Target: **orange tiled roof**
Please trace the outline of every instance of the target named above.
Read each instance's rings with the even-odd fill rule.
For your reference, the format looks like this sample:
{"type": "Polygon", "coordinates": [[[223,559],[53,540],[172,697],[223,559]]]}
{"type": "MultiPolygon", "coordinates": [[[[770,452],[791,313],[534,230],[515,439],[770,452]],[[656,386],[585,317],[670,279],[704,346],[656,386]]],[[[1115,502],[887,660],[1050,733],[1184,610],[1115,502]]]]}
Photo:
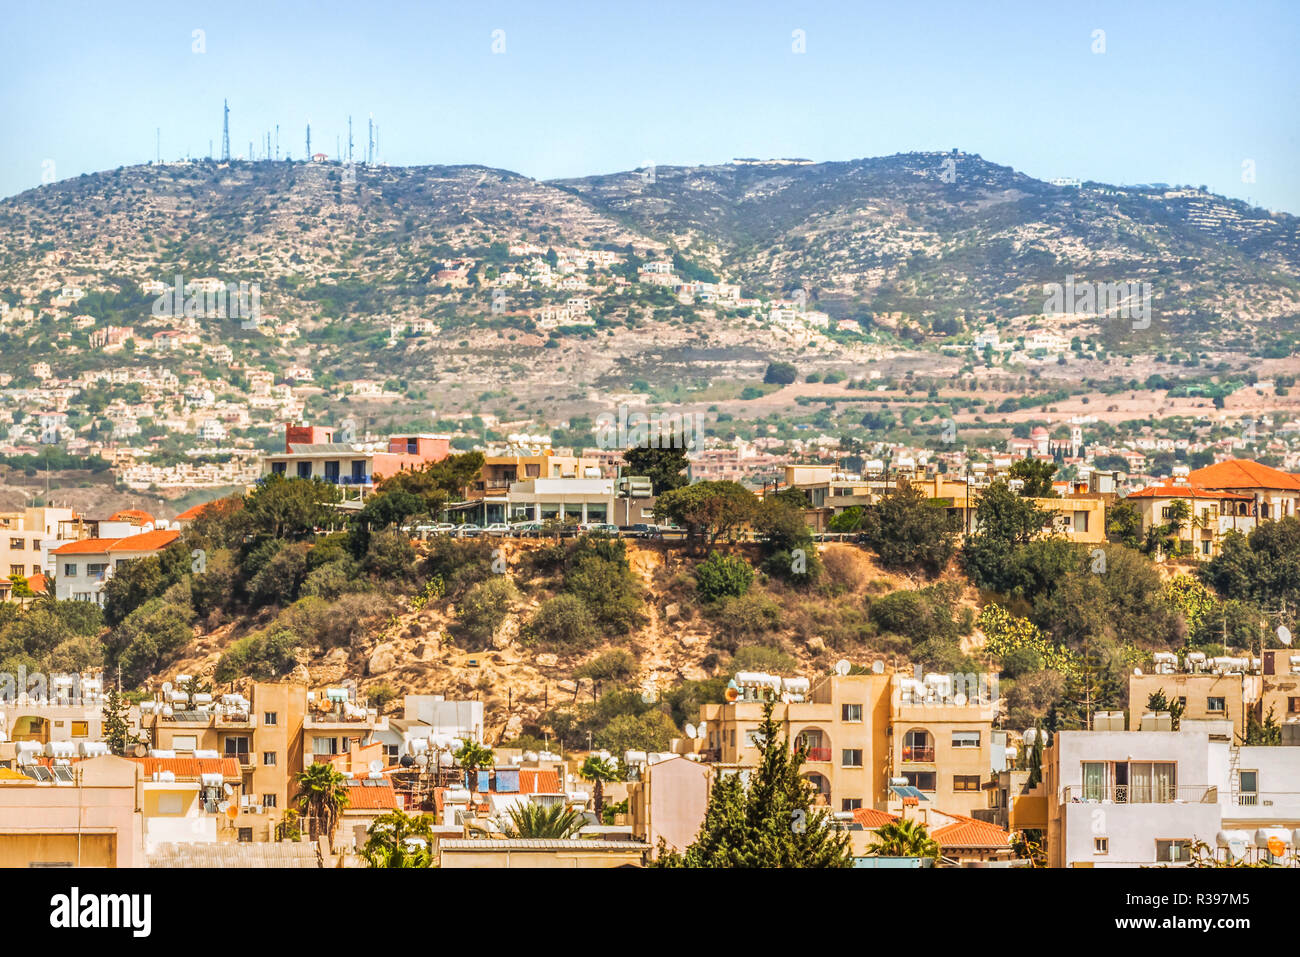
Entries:
{"type": "Polygon", "coordinates": [[[77,554],[103,554],[107,552],[109,546],[117,543],[120,539],[89,538],[67,543],[53,550],[52,554],[62,555],[77,554]]]}
{"type": "Polygon", "coordinates": [[[1010,847],[1010,833],[995,825],[948,812],[944,812],[947,816],[955,818],[955,822],[935,829],[930,835],[942,848],[969,848],[1010,847]]]}
{"type": "Polygon", "coordinates": [[[232,757],[210,758],[179,757],[171,758],[145,757],[131,759],[140,762],[145,778],[151,778],[154,773],[170,771],[178,778],[197,778],[202,774],[220,773],[224,779],[241,779],[241,771],[237,760],[232,757]]]}
{"type": "Polygon", "coordinates": [[[1211,491],[1201,486],[1164,484],[1166,485],[1152,486],[1129,494],[1127,498],[1175,498],[1220,500],[1227,499],[1252,500],[1252,496],[1220,491],[1211,491]]]}
{"type": "Polygon", "coordinates": [[[107,551],[154,551],[162,548],[179,538],[179,530],[156,530],[116,540],[108,546],[107,551]]]}
{"type": "Polygon", "coordinates": [[[109,521],[125,521],[134,524],[151,524],[155,521],[154,516],[142,510],[134,509],[125,509],[117,512],[110,516],[109,521]]]}
{"type": "Polygon", "coordinates": [[[1211,488],[1262,488],[1300,490],[1300,476],[1280,471],[1250,460],[1233,459],[1192,471],[1189,475],[1189,482],[1199,486],[1211,488]]]}
{"type": "Polygon", "coordinates": [[[45,577],[41,572],[31,576],[27,580],[27,586],[34,592],[45,592],[47,589],[47,581],[45,577]]]}
{"type": "Polygon", "coordinates": [[[898,816],[887,812],[869,808],[857,808],[852,812],[855,822],[870,830],[874,830],[884,825],[898,820],[898,816]]]}
{"type": "Polygon", "coordinates": [[[519,794],[553,794],[561,792],[558,773],[554,770],[528,769],[520,768],[519,773],[519,794]]]}
{"type": "Polygon", "coordinates": [[[202,513],[213,505],[218,500],[214,500],[191,507],[176,516],[176,521],[191,521],[199,517],[202,513]]]}
{"type": "Polygon", "coordinates": [[[352,810],[396,810],[398,806],[396,800],[396,795],[389,781],[384,781],[378,786],[366,786],[359,780],[349,782],[348,790],[349,803],[347,809],[352,810]]]}

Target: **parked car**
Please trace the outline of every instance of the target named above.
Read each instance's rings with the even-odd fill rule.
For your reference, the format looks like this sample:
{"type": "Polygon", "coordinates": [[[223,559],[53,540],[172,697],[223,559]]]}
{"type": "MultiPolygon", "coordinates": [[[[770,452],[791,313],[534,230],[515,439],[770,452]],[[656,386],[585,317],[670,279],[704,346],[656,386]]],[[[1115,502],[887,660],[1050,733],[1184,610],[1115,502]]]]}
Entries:
{"type": "Polygon", "coordinates": [[[449,523],[434,523],[432,524],[422,524],[415,527],[415,531],[423,535],[434,534],[446,534],[453,533],[456,529],[456,525],[449,523]]]}
{"type": "Polygon", "coordinates": [[[490,523],[481,530],[482,534],[490,536],[499,537],[507,535],[511,532],[511,526],[503,522],[490,523]]]}
{"type": "Polygon", "coordinates": [[[610,523],[597,522],[580,524],[579,529],[583,532],[618,536],[620,531],[618,526],[610,523]]]}
{"type": "Polygon", "coordinates": [[[535,536],[541,534],[544,526],[542,522],[536,521],[522,521],[511,526],[509,534],[518,537],[535,536]]]}
{"type": "Polygon", "coordinates": [[[455,527],[455,535],[458,537],[476,537],[480,535],[482,530],[479,526],[468,523],[464,523],[455,527]]]}
{"type": "Polygon", "coordinates": [[[657,525],[645,523],[636,523],[623,529],[624,533],[631,537],[638,538],[662,538],[662,532],[657,525]]]}

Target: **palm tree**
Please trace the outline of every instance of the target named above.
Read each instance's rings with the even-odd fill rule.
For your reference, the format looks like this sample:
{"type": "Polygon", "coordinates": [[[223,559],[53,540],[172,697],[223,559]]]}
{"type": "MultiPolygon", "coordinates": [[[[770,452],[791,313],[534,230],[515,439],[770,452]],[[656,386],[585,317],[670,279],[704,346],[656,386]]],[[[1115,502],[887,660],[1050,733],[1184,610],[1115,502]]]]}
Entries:
{"type": "Polygon", "coordinates": [[[348,806],[347,778],[330,764],[318,762],[308,766],[295,777],[299,791],[296,800],[300,811],[309,819],[309,837],[315,841],[323,833],[327,836],[332,851],[332,836],[342,810],[348,806]]]}
{"type": "Polygon", "coordinates": [[[1165,515],[1168,520],[1168,526],[1172,534],[1176,539],[1180,536],[1182,528],[1192,517],[1192,510],[1187,500],[1183,499],[1176,499],[1165,509],[1165,515]]]}
{"type": "Polygon", "coordinates": [[[924,826],[914,821],[904,819],[883,824],[876,832],[876,841],[867,848],[872,855],[883,857],[914,857],[939,859],[940,851],[937,842],[930,838],[924,826]]]}
{"type": "Polygon", "coordinates": [[[592,755],[587,758],[579,772],[580,776],[584,779],[594,782],[594,791],[593,798],[594,810],[598,821],[603,821],[604,794],[603,787],[606,781],[614,782],[620,780],[621,776],[617,767],[612,761],[592,755]]]}
{"type": "Polygon", "coordinates": [[[432,866],[432,853],[433,839],[432,830],[433,818],[427,815],[407,815],[399,810],[377,817],[367,831],[368,838],[362,853],[370,868],[427,868],[432,866]]]}
{"type": "Polygon", "coordinates": [[[467,774],[466,786],[472,791],[474,790],[473,777],[474,772],[479,769],[492,767],[494,763],[494,754],[492,749],[470,739],[466,739],[459,750],[452,754],[457,763],[467,774]]]}
{"type": "Polygon", "coordinates": [[[586,823],[582,815],[562,804],[545,805],[529,802],[511,806],[508,810],[510,821],[503,829],[510,837],[523,838],[563,839],[571,837],[586,823]]]}

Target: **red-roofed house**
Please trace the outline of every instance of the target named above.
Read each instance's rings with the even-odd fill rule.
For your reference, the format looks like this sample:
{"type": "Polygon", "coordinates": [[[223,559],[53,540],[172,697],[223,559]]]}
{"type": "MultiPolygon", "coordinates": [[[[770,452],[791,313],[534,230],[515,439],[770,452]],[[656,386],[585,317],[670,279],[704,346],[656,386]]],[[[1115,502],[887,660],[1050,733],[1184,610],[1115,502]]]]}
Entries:
{"type": "Polygon", "coordinates": [[[1125,500],[1135,507],[1141,517],[1143,535],[1155,527],[1173,527],[1176,502],[1185,502],[1191,519],[1181,521],[1176,536],[1195,557],[1208,561],[1218,553],[1220,537],[1233,529],[1248,534],[1256,525],[1256,503],[1253,496],[1230,491],[1210,489],[1197,484],[1177,482],[1151,486],[1129,494],[1125,500]]]}
{"type": "Polygon", "coordinates": [[[155,554],[179,538],[179,530],[156,530],[120,538],[95,538],[69,542],[51,551],[55,565],[55,587],[57,599],[91,601],[101,605],[103,584],[112,576],[113,571],[127,562],[155,554]]]}
{"type": "Polygon", "coordinates": [[[1247,496],[1254,501],[1258,518],[1262,520],[1280,519],[1287,516],[1300,514],[1300,476],[1280,471],[1250,460],[1232,459],[1190,472],[1187,483],[1207,489],[1231,492],[1247,496]]]}

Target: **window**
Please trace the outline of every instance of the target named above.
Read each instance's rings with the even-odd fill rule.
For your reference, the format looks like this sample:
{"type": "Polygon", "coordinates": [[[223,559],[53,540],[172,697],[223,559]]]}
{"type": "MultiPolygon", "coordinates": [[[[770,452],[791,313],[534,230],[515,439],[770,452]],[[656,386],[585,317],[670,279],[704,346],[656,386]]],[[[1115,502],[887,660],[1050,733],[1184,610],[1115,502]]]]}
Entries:
{"type": "Polygon", "coordinates": [[[936,790],[936,781],[937,777],[936,772],[930,771],[908,771],[902,773],[902,777],[906,778],[909,785],[923,791],[928,791],[932,792],[936,790]]]}
{"type": "Polygon", "coordinates": [[[284,475],[286,471],[286,462],[271,462],[271,470],[272,474],[284,475]]]}
{"type": "Polygon", "coordinates": [[[844,704],[842,707],[842,722],[859,723],[862,721],[862,704],[844,704]]]}
{"type": "Polygon", "coordinates": [[[977,749],[980,747],[980,732],[976,731],[954,731],[952,734],[952,747],[955,749],[968,749],[972,748],[977,749]]]}
{"type": "Polygon", "coordinates": [[[928,731],[921,729],[914,729],[906,732],[903,742],[902,757],[903,762],[932,762],[934,758],[933,740],[928,731]]]}
{"type": "Polygon", "coordinates": [[[87,564],[87,577],[96,578],[104,575],[108,568],[107,563],[87,564]]]}
{"type": "Polygon", "coordinates": [[[262,795],[262,808],[273,808],[277,807],[277,795],[272,793],[268,793],[262,795]]]}
{"type": "Polygon", "coordinates": [[[25,566],[21,564],[12,564],[9,573],[11,577],[16,576],[25,576],[25,566]]]}
{"type": "Polygon", "coordinates": [[[862,749],[843,749],[841,766],[845,768],[858,768],[862,767],[863,755],[862,749]]]}
{"type": "Polygon", "coordinates": [[[11,550],[25,550],[26,544],[25,539],[19,538],[11,538],[10,545],[11,550]]]}
{"type": "Polygon", "coordinates": [[[1258,772],[1254,770],[1239,770],[1238,775],[1238,806],[1256,806],[1258,801],[1258,772]]]}
{"type": "Polygon", "coordinates": [[[338,744],[338,740],[333,737],[315,737],[313,740],[313,754],[323,756],[335,755],[339,753],[338,744]]]}
{"type": "Polygon", "coordinates": [[[313,466],[311,462],[299,462],[297,465],[297,473],[299,478],[308,479],[312,477],[312,472],[313,466]]]}
{"type": "Polygon", "coordinates": [[[1226,699],[1223,697],[1207,697],[1207,712],[1214,713],[1224,713],[1226,710],[1226,699]]]}
{"type": "Polygon", "coordinates": [[[174,735],[172,739],[172,750],[181,751],[194,751],[197,747],[197,735],[174,735]]]}
{"type": "Polygon", "coordinates": [[[236,758],[241,765],[247,765],[251,764],[249,752],[249,738],[244,736],[226,737],[224,744],[224,756],[236,758]]]}
{"type": "Polygon", "coordinates": [[[278,713],[274,712],[264,712],[264,725],[269,726],[273,726],[277,725],[278,713]]]}
{"type": "Polygon", "coordinates": [[[71,722],[71,731],[70,736],[74,738],[84,738],[89,736],[89,725],[88,721],[80,720],[75,720],[71,722]]]}
{"type": "Polygon", "coordinates": [[[1300,711],[1300,697],[1288,697],[1288,711],[1292,713],[1300,711]]]}
{"type": "Polygon", "coordinates": [[[277,762],[276,757],[277,757],[276,752],[268,751],[263,753],[263,766],[269,767],[276,766],[277,762]]]}
{"type": "Polygon", "coordinates": [[[954,775],[953,780],[953,791],[976,791],[980,790],[980,775],[954,775]]]}
{"type": "Polygon", "coordinates": [[[1109,839],[1105,837],[1094,838],[1094,853],[1099,854],[1108,854],[1109,850],[1109,839]]]}
{"type": "Polygon", "coordinates": [[[1181,862],[1189,860],[1191,856],[1191,841],[1186,839],[1176,839],[1172,840],[1156,840],[1156,862],[1165,863],[1181,862]]]}
{"type": "Polygon", "coordinates": [[[1129,783],[1126,794],[1120,793],[1117,786],[1116,800],[1126,800],[1131,803],[1167,803],[1173,801],[1176,795],[1176,765],[1171,762],[1133,762],[1126,766],[1129,774],[1129,783]]]}
{"type": "Polygon", "coordinates": [[[238,842],[243,843],[251,843],[253,839],[253,829],[250,827],[242,827],[238,829],[238,842]]]}
{"type": "Polygon", "coordinates": [[[862,808],[862,799],[858,798],[845,798],[841,800],[841,808],[842,812],[850,812],[862,808]]]}

